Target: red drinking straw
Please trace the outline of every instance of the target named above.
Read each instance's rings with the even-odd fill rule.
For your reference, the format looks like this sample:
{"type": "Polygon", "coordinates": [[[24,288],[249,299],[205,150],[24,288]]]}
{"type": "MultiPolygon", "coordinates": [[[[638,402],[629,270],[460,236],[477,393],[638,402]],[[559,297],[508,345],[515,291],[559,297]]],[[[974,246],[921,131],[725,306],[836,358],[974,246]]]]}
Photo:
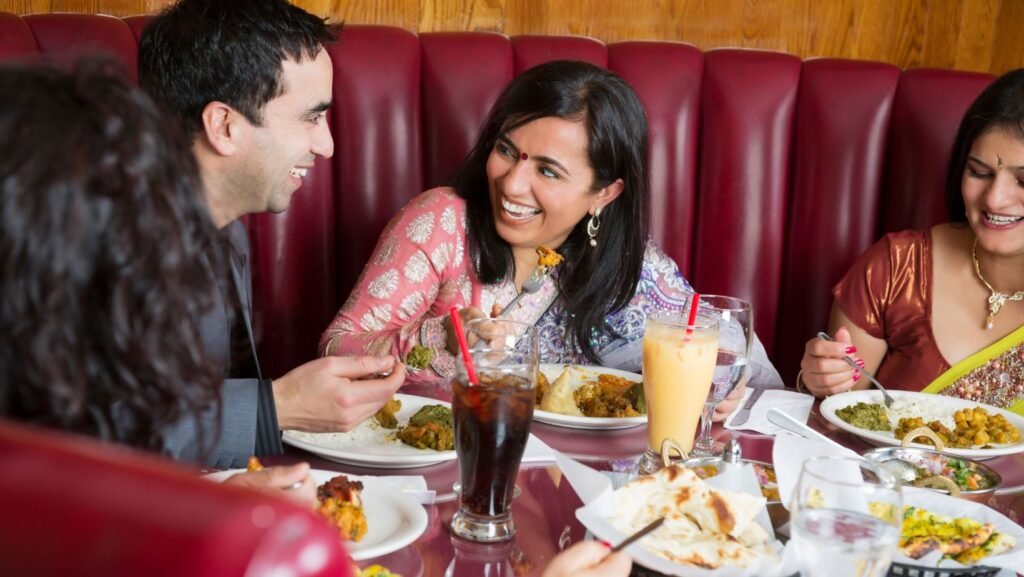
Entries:
{"type": "Polygon", "coordinates": [[[700,295],[695,291],[692,296],[690,309],[687,322],[686,335],[688,337],[692,334],[694,330],[697,313],[699,306],[700,295]]]}
{"type": "Polygon", "coordinates": [[[479,383],[471,358],[468,344],[465,335],[460,315],[457,307],[450,308],[450,315],[458,343],[463,356],[464,363],[470,383],[477,386],[479,383]]]}

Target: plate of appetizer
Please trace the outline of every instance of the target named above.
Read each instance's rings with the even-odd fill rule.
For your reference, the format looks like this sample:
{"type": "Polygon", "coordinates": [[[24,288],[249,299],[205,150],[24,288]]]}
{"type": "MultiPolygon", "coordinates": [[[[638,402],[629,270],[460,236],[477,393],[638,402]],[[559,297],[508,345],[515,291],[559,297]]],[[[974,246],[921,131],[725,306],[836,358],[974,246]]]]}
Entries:
{"type": "MultiPolygon", "coordinates": [[[[875,390],[860,390],[838,394],[824,399],[819,409],[823,417],[836,426],[878,446],[901,446],[905,434],[926,427],[943,441],[945,453],[973,459],[984,459],[1023,452],[1024,417],[996,407],[962,399],[940,395],[902,391],[890,391],[895,401],[892,407],[886,409],[880,392],[875,390]]],[[[917,436],[909,446],[934,449],[934,442],[917,436]]]]}
{"type": "Polygon", "coordinates": [[[647,423],[646,408],[641,375],[634,373],[596,366],[553,364],[541,364],[540,369],[541,375],[537,389],[537,404],[533,415],[536,421],[548,424],[578,429],[619,429],[639,426],[647,423]]]}
{"type": "Polygon", "coordinates": [[[382,468],[409,468],[429,465],[456,459],[450,403],[414,395],[397,394],[382,410],[350,431],[342,433],[312,433],[289,430],[284,432],[282,438],[284,443],[310,452],[329,460],[359,466],[382,468]]]}
{"type": "MultiPolygon", "coordinates": [[[[309,473],[318,486],[319,513],[333,525],[337,526],[347,552],[355,561],[373,558],[395,551],[412,543],[426,530],[428,519],[425,509],[410,495],[390,487],[364,482],[359,476],[346,476],[333,471],[314,469],[309,473]]],[[[246,469],[233,469],[206,475],[207,479],[219,482],[246,469]]]]}
{"type": "MultiPolygon", "coordinates": [[[[935,575],[940,572],[945,575],[978,575],[992,567],[991,574],[996,574],[997,568],[1017,570],[1024,565],[1024,529],[1003,515],[983,504],[954,498],[947,495],[916,488],[906,488],[904,492],[903,520],[897,553],[893,560],[893,569],[903,569],[899,574],[935,575]]],[[[885,514],[889,512],[879,511],[874,514],[885,514]]]]}

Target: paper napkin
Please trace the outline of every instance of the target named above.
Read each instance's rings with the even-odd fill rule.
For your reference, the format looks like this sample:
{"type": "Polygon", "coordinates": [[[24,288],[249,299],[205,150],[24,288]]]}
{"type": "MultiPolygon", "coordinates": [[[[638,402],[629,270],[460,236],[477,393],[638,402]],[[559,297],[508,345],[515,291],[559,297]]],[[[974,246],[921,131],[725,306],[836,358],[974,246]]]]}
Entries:
{"type": "MultiPolygon", "coordinates": [[[[807,423],[814,400],[813,396],[781,389],[766,389],[762,394],[750,412],[749,418],[743,425],[733,426],[732,421],[738,411],[734,411],[724,423],[725,428],[731,430],[750,430],[769,435],[775,435],[783,429],[767,421],[767,413],[769,409],[776,408],[785,412],[800,422],[807,423]]],[[[752,388],[747,388],[740,406],[744,406],[752,392],[752,388]]]]}
{"type": "Polygon", "coordinates": [[[554,450],[540,439],[531,433],[529,436],[522,460],[522,463],[534,463],[555,462],[555,454],[554,450]]]}
{"type": "Polygon", "coordinates": [[[360,475],[355,477],[364,483],[364,485],[383,486],[396,490],[402,491],[408,494],[417,500],[420,504],[433,504],[435,500],[436,492],[428,489],[427,482],[423,476],[376,476],[360,475]]]}

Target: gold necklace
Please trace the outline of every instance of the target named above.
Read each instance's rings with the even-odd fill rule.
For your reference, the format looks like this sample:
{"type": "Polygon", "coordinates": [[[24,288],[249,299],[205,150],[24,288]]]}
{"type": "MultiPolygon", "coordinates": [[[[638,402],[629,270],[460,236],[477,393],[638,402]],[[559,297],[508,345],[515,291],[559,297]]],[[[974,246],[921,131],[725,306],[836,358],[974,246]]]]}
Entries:
{"type": "Polygon", "coordinates": [[[1024,290],[1018,291],[1010,295],[996,291],[986,279],[982,275],[976,254],[977,238],[975,238],[971,254],[976,274],[978,278],[990,292],[988,299],[988,304],[989,312],[986,319],[985,328],[991,330],[994,326],[994,318],[1000,311],[1007,302],[1015,302],[1024,301],[1024,290]]]}

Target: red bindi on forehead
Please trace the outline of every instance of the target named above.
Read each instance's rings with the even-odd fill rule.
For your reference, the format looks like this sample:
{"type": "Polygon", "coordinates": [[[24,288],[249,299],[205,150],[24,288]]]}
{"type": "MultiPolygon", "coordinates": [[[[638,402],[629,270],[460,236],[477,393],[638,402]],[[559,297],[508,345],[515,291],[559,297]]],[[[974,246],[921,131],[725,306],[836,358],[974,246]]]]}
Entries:
{"type": "Polygon", "coordinates": [[[529,156],[527,153],[523,152],[520,154],[520,158],[523,162],[524,161],[528,160],[529,156]]]}

